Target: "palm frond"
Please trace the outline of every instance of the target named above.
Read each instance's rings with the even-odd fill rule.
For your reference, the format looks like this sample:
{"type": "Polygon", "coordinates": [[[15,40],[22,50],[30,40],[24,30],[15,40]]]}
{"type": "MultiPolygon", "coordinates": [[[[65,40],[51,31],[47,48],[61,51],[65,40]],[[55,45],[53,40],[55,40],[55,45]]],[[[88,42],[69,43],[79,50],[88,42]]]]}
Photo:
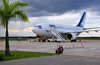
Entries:
{"type": "Polygon", "coordinates": [[[22,21],[27,22],[28,22],[28,18],[26,13],[22,12],[21,13],[17,15],[22,21]]]}
{"type": "Polygon", "coordinates": [[[28,20],[27,14],[23,12],[25,11],[22,10],[18,10],[14,12],[11,16],[11,18],[17,17],[16,16],[17,14],[18,17],[19,18],[23,21],[27,22],[28,20]]]}
{"type": "Polygon", "coordinates": [[[1,19],[1,25],[5,27],[4,28],[6,27],[6,19],[4,17],[0,17],[1,19]]]}
{"type": "Polygon", "coordinates": [[[4,7],[7,8],[9,4],[9,0],[2,0],[4,7]]]}
{"type": "Polygon", "coordinates": [[[2,9],[0,9],[0,15],[1,25],[5,27],[4,28],[6,27],[6,19],[4,13],[2,9]]]}
{"type": "Polygon", "coordinates": [[[3,17],[1,16],[5,17],[4,12],[1,8],[0,11],[0,17],[3,17]]]}
{"type": "Polygon", "coordinates": [[[2,0],[2,6],[0,8],[5,12],[3,12],[6,18],[8,17],[9,13],[8,9],[9,11],[9,0],[2,0]]]}
{"type": "Polygon", "coordinates": [[[23,21],[27,22],[28,20],[27,14],[23,12],[25,11],[21,10],[20,9],[28,5],[27,3],[21,3],[20,1],[16,1],[10,4],[9,1],[10,0],[2,0],[2,4],[3,3],[1,7],[0,8],[0,17],[1,23],[5,28],[6,26],[6,21],[5,23],[6,19],[9,20],[11,19],[9,18],[15,18],[17,15],[18,17],[19,18],[23,21]]]}
{"type": "Polygon", "coordinates": [[[20,1],[16,1],[10,4],[11,10],[11,11],[18,10],[21,8],[23,8],[29,5],[26,3],[21,3],[20,1]]]}

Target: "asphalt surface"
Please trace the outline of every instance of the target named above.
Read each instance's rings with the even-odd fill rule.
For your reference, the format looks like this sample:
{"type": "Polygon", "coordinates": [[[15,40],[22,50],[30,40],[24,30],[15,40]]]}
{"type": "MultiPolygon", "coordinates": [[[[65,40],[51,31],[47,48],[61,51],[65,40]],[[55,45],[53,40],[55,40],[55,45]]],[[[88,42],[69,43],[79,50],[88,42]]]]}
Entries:
{"type": "Polygon", "coordinates": [[[100,65],[100,58],[94,57],[89,57],[77,56],[63,55],[58,55],[56,56],[51,56],[45,57],[31,58],[26,59],[14,60],[8,61],[0,62],[0,65],[100,65]]]}
{"type": "MultiPolygon", "coordinates": [[[[0,65],[100,65],[100,40],[96,41],[97,40],[92,40],[90,41],[86,40],[81,42],[76,42],[72,43],[68,41],[64,42],[66,43],[62,43],[60,44],[64,47],[64,51],[63,54],[54,56],[42,57],[35,58],[19,59],[15,60],[5,61],[0,62],[0,65]]],[[[57,47],[57,43],[53,42],[45,42],[42,44],[41,42],[37,42],[21,41],[22,42],[14,41],[10,41],[10,50],[13,51],[21,51],[36,52],[42,52],[51,53],[55,53],[55,51],[57,47]]],[[[0,42],[0,50],[4,50],[5,46],[4,42],[0,42]]]]}

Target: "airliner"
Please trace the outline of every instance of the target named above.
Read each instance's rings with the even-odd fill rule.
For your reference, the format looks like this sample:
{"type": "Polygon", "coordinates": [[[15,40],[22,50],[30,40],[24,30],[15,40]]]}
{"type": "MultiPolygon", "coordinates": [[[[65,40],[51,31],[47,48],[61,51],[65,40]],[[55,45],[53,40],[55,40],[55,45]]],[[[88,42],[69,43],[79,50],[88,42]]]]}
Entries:
{"type": "MultiPolygon", "coordinates": [[[[86,12],[83,13],[82,17],[81,17],[81,19],[80,19],[79,23],[76,26],[67,26],[67,25],[61,25],[61,24],[53,24],[53,23],[40,23],[40,24],[37,24],[32,28],[32,30],[36,34],[41,36],[45,36],[45,37],[57,37],[57,34],[58,36],[61,36],[60,38],[62,37],[63,39],[66,38],[70,40],[76,40],[77,36],[81,33],[83,32],[88,32],[91,31],[91,30],[88,30],[88,29],[94,29],[99,27],[94,27],[94,28],[84,28],[85,20],[86,19],[86,12]],[[53,33],[53,32],[55,32],[53,33]],[[54,34],[55,33],[55,34],[54,34]]],[[[96,32],[99,32],[97,30],[92,30],[96,32]]]]}

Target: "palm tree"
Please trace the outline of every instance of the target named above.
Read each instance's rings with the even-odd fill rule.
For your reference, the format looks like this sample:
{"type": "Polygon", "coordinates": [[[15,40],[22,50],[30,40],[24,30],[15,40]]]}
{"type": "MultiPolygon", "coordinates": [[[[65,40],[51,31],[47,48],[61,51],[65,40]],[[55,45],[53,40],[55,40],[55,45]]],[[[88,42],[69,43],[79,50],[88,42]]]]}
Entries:
{"type": "Polygon", "coordinates": [[[20,9],[26,6],[28,6],[28,4],[26,3],[21,3],[20,1],[16,1],[12,3],[9,2],[9,0],[2,0],[1,3],[2,4],[0,8],[0,13],[1,25],[5,26],[3,27],[6,28],[6,36],[5,49],[5,54],[6,56],[10,56],[11,55],[10,52],[9,41],[8,28],[8,21],[12,18],[18,17],[20,19],[25,22],[29,21],[28,20],[27,14],[23,12],[25,11],[22,10],[20,9]]]}

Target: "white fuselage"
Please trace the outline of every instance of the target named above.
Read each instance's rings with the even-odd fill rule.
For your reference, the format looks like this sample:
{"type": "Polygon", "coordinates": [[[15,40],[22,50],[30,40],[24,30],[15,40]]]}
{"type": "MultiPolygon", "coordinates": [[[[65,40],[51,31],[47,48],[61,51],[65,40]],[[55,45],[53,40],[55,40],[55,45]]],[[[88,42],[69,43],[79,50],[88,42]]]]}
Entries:
{"type": "Polygon", "coordinates": [[[53,37],[54,35],[49,31],[47,31],[53,28],[54,29],[59,33],[69,32],[70,30],[70,32],[73,31],[82,31],[83,29],[83,27],[69,26],[57,24],[47,23],[42,23],[35,25],[32,30],[35,34],[42,36],[49,37],[53,37]]]}

